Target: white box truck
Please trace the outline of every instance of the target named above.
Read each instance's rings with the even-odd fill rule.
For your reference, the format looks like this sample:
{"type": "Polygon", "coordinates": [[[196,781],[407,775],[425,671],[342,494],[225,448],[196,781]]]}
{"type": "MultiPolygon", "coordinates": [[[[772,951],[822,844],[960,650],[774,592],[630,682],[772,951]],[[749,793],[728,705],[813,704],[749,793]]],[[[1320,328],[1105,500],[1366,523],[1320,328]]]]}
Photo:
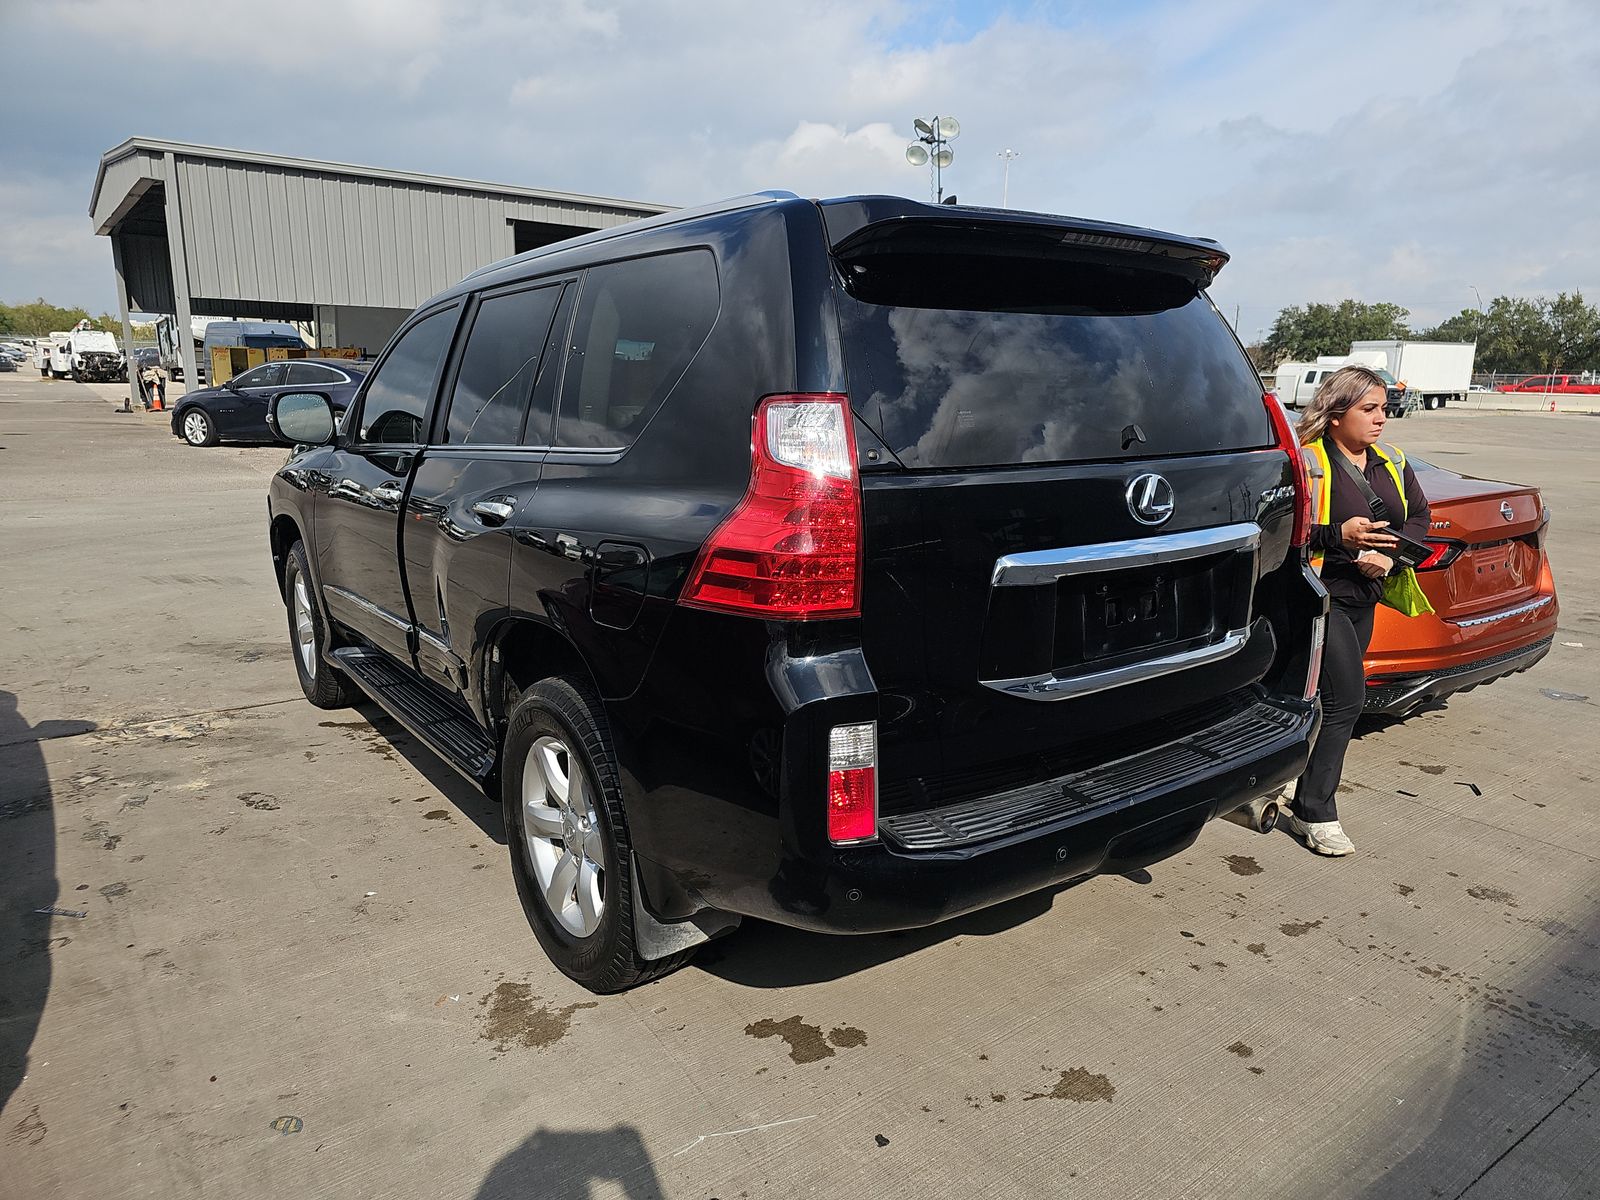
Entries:
{"type": "Polygon", "coordinates": [[[1392,340],[1354,341],[1351,346],[1352,357],[1359,353],[1378,352],[1384,355],[1384,367],[1413,394],[1419,396],[1425,409],[1443,408],[1450,399],[1464,400],[1468,392],[1475,358],[1475,343],[1456,343],[1392,340]]]}
{"type": "MultiPolygon", "coordinates": [[[[1347,356],[1319,356],[1315,362],[1285,362],[1278,367],[1276,377],[1278,398],[1287,408],[1302,409],[1309,405],[1322,381],[1330,374],[1353,361],[1347,356]]],[[[1361,359],[1364,365],[1375,365],[1361,359]]]]}

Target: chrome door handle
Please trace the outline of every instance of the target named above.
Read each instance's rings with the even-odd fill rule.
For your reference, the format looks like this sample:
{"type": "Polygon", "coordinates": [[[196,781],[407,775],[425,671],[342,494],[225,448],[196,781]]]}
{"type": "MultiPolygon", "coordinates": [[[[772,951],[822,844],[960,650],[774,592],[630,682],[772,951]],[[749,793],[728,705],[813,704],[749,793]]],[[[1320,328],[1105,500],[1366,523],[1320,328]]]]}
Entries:
{"type": "Polygon", "coordinates": [[[372,494],[375,499],[385,503],[397,503],[401,500],[404,490],[402,485],[392,482],[385,482],[372,490],[372,494]]]}
{"type": "Polygon", "coordinates": [[[471,505],[471,511],[486,525],[497,526],[503,523],[511,517],[515,506],[502,500],[478,500],[471,505]]]}

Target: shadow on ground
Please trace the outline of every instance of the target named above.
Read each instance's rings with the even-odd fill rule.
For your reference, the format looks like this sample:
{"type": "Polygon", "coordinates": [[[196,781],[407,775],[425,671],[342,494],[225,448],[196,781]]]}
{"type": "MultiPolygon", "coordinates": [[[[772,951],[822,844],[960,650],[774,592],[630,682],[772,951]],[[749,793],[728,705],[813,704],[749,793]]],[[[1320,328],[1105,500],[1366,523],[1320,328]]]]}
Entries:
{"type": "MultiPolygon", "coordinates": [[[[429,747],[417,739],[371,700],[359,699],[353,710],[368,722],[387,746],[397,753],[464,816],[471,820],[487,838],[502,845],[507,842],[500,806],[456,772],[429,747]]],[[[377,752],[383,753],[385,747],[376,747],[377,752]]]]}
{"type": "Polygon", "coordinates": [[[596,1182],[608,1185],[604,1194],[615,1195],[617,1185],[627,1200],[659,1200],[664,1195],[653,1163],[636,1128],[623,1125],[597,1131],[539,1129],[494,1165],[480,1187],[474,1200],[581,1200],[594,1194],[589,1184],[596,1182]]]}
{"type": "Polygon", "coordinates": [[[733,983],[754,988],[783,988],[819,983],[853,975],[959,937],[984,937],[1002,933],[1042,916],[1050,910],[1057,895],[1076,884],[1038,891],[928,928],[883,934],[853,935],[815,933],[747,918],[737,931],[700,949],[690,965],[733,983]]]}
{"type": "MultiPolygon", "coordinates": [[[[1600,935],[1600,915],[1592,913],[1580,927],[1555,919],[1512,915],[1512,920],[1530,922],[1546,940],[1547,953],[1528,963],[1524,977],[1507,986],[1488,984],[1469,966],[1420,963],[1414,968],[1436,979],[1441,1003],[1458,1007],[1451,1066],[1429,1089],[1438,1099],[1391,1112],[1367,1137],[1366,1158],[1389,1166],[1361,1192],[1368,1200],[1404,1200],[1430,1196],[1453,1200],[1520,1200],[1528,1196],[1600,1196],[1600,1116],[1600,935]]],[[[1515,913],[1516,899],[1506,896],[1508,916],[1515,913]]]]}
{"type": "Polygon", "coordinates": [[[18,710],[16,695],[0,690],[0,846],[0,1025],[0,1109],[6,1104],[27,1073],[30,1050],[51,985],[51,953],[73,937],[75,920],[36,912],[58,903],[53,795],[40,742],[92,731],[96,725],[85,721],[47,721],[31,727],[18,710]]]}

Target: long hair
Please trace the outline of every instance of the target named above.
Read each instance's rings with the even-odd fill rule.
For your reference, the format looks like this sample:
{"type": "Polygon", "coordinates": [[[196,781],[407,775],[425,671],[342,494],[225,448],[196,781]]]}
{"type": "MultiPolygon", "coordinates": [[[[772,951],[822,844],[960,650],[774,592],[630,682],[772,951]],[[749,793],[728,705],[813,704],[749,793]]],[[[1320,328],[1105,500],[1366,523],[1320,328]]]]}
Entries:
{"type": "Polygon", "coordinates": [[[1305,413],[1298,423],[1298,434],[1301,445],[1312,445],[1325,435],[1333,419],[1343,416],[1357,401],[1374,387],[1386,392],[1387,386],[1383,378],[1372,367],[1351,365],[1336,370],[1322,381],[1305,413]]]}

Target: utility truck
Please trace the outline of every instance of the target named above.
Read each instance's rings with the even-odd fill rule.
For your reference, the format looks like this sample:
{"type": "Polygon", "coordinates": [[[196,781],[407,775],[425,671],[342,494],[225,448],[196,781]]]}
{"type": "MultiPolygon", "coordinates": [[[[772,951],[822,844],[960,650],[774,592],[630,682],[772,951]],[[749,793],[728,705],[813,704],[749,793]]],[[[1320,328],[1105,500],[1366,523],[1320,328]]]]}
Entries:
{"type": "Polygon", "coordinates": [[[1469,389],[1475,356],[1475,343],[1458,343],[1391,340],[1354,341],[1351,345],[1352,362],[1360,354],[1374,353],[1382,356],[1381,366],[1405,385],[1408,392],[1420,398],[1422,407],[1428,410],[1443,408],[1449,400],[1464,401],[1469,389]]]}
{"type": "Polygon", "coordinates": [[[80,382],[114,382],[126,375],[126,360],[116,339],[111,333],[95,329],[76,329],[70,332],[50,334],[48,363],[44,373],[57,378],[71,378],[80,382]]]}

